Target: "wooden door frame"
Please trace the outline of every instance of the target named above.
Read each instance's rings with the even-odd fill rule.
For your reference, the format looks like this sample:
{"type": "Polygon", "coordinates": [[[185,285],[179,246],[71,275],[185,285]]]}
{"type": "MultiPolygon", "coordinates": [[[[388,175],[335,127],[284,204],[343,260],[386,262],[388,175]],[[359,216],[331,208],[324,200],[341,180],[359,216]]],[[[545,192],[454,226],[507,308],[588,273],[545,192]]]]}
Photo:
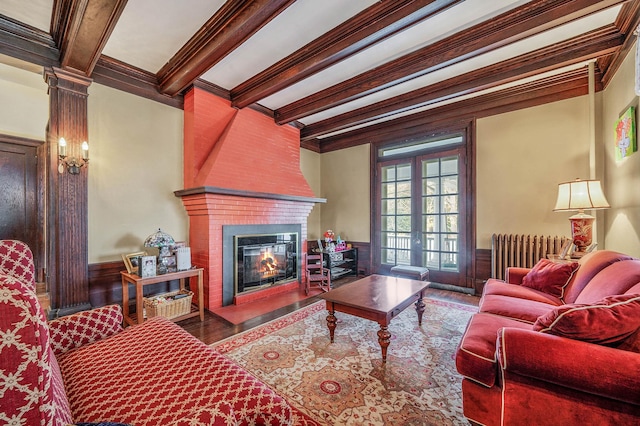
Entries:
{"type": "Polygon", "coordinates": [[[397,136],[383,142],[372,142],[370,152],[370,204],[371,212],[370,219],[371,263],[373,273],[383,272],[378,270],[379,266],[379,248],[375,244],[377,231],[376,226],[380,202],[376,189],[377,182],[378,150],[383,147],[396,144],[405,144],[413,140],[417,141],[453,133],[463,134],[465,138],[465,151],[466,161],[464,165],[467,178],[461,185],[465,185],[464,189],[468,214],[465,215],[466,245],[460,249],[465,251],[464,255],[467,260],[465,283],[465,289],[473,290],[475,285],[476,257],[475,243],[476,239],[476,124],[474,120],[462,122],[450,122],[421,126],[403,130],[402,134],[398,133],[397,136]]]}

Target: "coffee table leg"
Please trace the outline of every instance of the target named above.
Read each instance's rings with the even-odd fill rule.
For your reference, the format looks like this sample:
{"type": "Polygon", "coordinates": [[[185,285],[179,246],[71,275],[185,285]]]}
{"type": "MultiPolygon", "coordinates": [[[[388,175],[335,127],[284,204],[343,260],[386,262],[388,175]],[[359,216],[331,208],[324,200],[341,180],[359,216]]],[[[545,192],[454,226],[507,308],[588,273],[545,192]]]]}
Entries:
{"type": "Polygon", "coordinates": [[[389,345],[390,341],[391,334],[388,330],[386,326],[381,326],[380,330],[377,332],[379,339],[380,340],[378,340],[382,350],[382,358],[383,362],[386,362],[387,354],[387,349],[389,345]]]}
{"type": "Polygon", "coordinates": [[[421,327],[423,314],[425,310],[425,305],[421,297],[416,301],[415,305],[418,316],[419,326],[420,324],[421,327]]]}
{"type": "Polygon", "coordinates": [[[330,334],[330,342],[333,343],[334,341],[334,333],[336,326],[337,320],[334,314],[334,310],[329,310],[329,314],[326,318],[330,334]]]}

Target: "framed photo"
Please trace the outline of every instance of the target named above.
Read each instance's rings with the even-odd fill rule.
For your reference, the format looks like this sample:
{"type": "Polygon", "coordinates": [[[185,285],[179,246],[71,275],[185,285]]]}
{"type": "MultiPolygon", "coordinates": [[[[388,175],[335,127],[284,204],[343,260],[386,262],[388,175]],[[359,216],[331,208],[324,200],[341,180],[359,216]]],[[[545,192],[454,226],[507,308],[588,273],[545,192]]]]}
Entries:
{"type": "Polygon", "coordinates": [[[123,260],[128,273],[138,273],[138,257],[147,255],[147,252],[142,252],[138,252],[127,254],[122,255],[123,260]]]}
{"type": "Polygon", "coordinates": [[[141,277],[149,277],[156,276],[157,272],[156,261],[156,256],[152,256],[146,255],[148,256],[141,256],[140,259],[139,271],[138,275],[141,277]]]}

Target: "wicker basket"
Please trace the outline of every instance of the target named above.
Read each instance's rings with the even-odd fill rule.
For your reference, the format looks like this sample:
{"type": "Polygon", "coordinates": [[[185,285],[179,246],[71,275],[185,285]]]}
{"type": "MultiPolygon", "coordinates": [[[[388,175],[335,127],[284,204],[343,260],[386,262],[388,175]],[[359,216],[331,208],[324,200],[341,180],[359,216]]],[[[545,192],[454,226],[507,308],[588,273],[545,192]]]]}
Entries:
{"type": "Polygon", "coordinates": [[[190,313],[193,295],[193,291],[182,290],[172,292],[158,295],[151,298],[144,298],[143,300],[146,316],[148,318],[160,316],[170,319],[190,313]],[[177,299],[173,299],[174,296],[185,294],[186,296],[177,299]]]}

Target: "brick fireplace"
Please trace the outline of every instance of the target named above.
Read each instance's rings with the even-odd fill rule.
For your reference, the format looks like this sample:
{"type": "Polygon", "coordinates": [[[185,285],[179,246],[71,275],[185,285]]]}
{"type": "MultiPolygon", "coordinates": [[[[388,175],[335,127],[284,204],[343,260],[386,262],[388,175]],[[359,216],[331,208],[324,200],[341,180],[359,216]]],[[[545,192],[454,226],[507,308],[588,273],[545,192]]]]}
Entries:
{"type": "Polygon", "coordinates": [[[232,303],[247,303],[279,292],[297,291],[301,278],[283,284],[241,294],[230,298],[228,292],[229,280],[234,278],[224,260],[224,227],[244,225],[297,225],[300,230],[299,250],[301,262],[307,250],[307,218],[315,204],[327,201],[315,197],[300,169],[300,151],[299,130],[291,126],[279,126],[268,116],[250,109],[237,110],[231,107],[230,102],[202,89],[194,88],[185,95],[184,106],[184,174],[185,190],[176,191],[176,196],[181,197],[189,218],[189,241],[194,265],[205,267],[205,306],[210,310],[232,303]]]}

